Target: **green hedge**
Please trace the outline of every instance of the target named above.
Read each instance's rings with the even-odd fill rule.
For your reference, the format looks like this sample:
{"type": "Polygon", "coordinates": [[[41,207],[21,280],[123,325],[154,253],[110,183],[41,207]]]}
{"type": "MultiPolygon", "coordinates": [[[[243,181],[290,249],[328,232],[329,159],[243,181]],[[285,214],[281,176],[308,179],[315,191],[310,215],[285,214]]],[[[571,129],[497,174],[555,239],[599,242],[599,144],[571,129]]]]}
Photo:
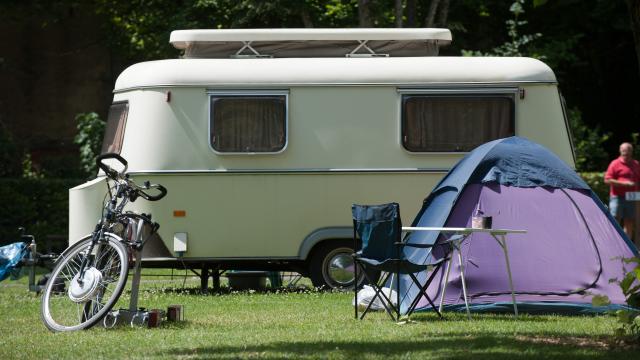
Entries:
{"type": "Polygon", "coordinates": [[[41,251],[60,251],[67,247],[68,219],[68,189],[85,181],[81,179],[48,179],[0,178],[0,201],[2,205],[0,209],[0,245],[19,241],[18,227],[25,227],[28,234],[33,234],[36,238],[41,251]]]}
{"type": "Polygon", "coordinates": [[[582,172],[578,174],[582,177],[582,178],[592,189],[604,204],[607,205],[609,198],[609,186],[604,183],[604,172],[582,172]]]}

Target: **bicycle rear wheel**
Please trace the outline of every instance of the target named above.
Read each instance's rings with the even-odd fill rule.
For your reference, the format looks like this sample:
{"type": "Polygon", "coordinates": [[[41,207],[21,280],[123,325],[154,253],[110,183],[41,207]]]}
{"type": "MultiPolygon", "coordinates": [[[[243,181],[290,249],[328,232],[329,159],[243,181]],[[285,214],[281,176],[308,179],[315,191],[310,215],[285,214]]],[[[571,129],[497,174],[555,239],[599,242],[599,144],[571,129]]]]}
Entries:
{"type": "Polygon", "coordinates": [[[51,276],[44,289],[41,304],[41,317],[46,327],[52,331],[75,331],[89,328],[101,320],[117,301],[126,283],[128,274],[128,256],[126,247],[121,243],[121,239],[114,234],[106,233],[103,240],[98,242],[90,253],[90,249],[92,240],[90,236],[84,238],[72,246],[63,253],[52,271],[51,276]],[[80,265],[85,258],[88,262],[83,276],[80,280],[80,265]]]}

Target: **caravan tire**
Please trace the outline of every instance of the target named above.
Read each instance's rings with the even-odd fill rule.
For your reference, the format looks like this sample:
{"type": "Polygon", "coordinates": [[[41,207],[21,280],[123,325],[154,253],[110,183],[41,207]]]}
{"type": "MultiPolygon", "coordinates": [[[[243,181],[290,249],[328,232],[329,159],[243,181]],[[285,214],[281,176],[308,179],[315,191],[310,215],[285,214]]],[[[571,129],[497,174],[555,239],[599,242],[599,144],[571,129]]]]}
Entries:
{"type": "MultiPolygon", "coordinates": [[[[352,256],[353,252],[353,242],[349,240],[338,240],[336,241],[328,241],[320,245],[313,253],[310,262],[310,267],[309,271],[312,282],[315,287],[333,289],[353,289],[354,283],[354,265],[352,256]]],[[[369,275],[373,280],[377,280],[379,273],[370,273],[369,275]]],[[[365,282],[366,278],[362,275],[357,283],[361,284],[365,282]]]]}

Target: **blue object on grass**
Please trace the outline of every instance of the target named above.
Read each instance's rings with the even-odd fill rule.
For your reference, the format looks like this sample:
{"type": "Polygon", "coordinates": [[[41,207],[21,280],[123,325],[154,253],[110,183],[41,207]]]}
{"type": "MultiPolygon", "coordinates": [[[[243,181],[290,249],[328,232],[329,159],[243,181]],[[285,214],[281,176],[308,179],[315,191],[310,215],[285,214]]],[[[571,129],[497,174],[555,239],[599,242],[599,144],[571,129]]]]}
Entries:
{"type": "Polygon", "coordinates": [[[27,244],[20,242],[15,243],[0,247],[0,281],[5,279],[12,274],[16,266],[22,259],[26,255],[27,251],[27,244]]]}

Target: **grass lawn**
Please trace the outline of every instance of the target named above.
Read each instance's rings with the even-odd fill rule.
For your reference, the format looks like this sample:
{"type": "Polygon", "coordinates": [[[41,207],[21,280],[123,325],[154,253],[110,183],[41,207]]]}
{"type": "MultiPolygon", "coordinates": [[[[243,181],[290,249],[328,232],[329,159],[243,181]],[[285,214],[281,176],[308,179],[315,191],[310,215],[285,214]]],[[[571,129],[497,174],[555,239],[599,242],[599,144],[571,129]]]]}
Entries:
{"type": "MultiPolygon", "coordinates": [[[[424,313],[413,315],[411,324],[395,324],[383,313],[370,314],[362,321],[353,320],[352,293],[320,292],[301,289],[276,293],[221,293],[204,296],[196,294],[199,281],[193,277],[186,281],[186,291],[182,291],[183,279],[144,277],[139,304],[151,308],[165,308],[172,304],[183,304],[187,321],[177,324],[163,323],[161,327],[152,329],[123,327],[108,330],[98,326],[90,330],[72,333],[50,333],[39,318],[39,297],[27,291],[26,279],[15,281],[6,280],[0,284],[0,359],[40,359],[163,358],[198,359],[203,358],[226,359],[246,358],[277,359],[283,358],[302,359],[404,358],[435,359],[463,358],[476,359],[538,359],[542,358],[587,359],[593,358],[640,359],[640,348],[623,347],[613,344],[612,335],[617,325],[613,316],[521,316],[517,321],[508,315],[475,315],[471,322],[464,315],[447,313],[444,320],[439,320],[436,315],[424,313]]],[[[129,294],[125,292],[117,307],[127,307],[129,294]]]]}

